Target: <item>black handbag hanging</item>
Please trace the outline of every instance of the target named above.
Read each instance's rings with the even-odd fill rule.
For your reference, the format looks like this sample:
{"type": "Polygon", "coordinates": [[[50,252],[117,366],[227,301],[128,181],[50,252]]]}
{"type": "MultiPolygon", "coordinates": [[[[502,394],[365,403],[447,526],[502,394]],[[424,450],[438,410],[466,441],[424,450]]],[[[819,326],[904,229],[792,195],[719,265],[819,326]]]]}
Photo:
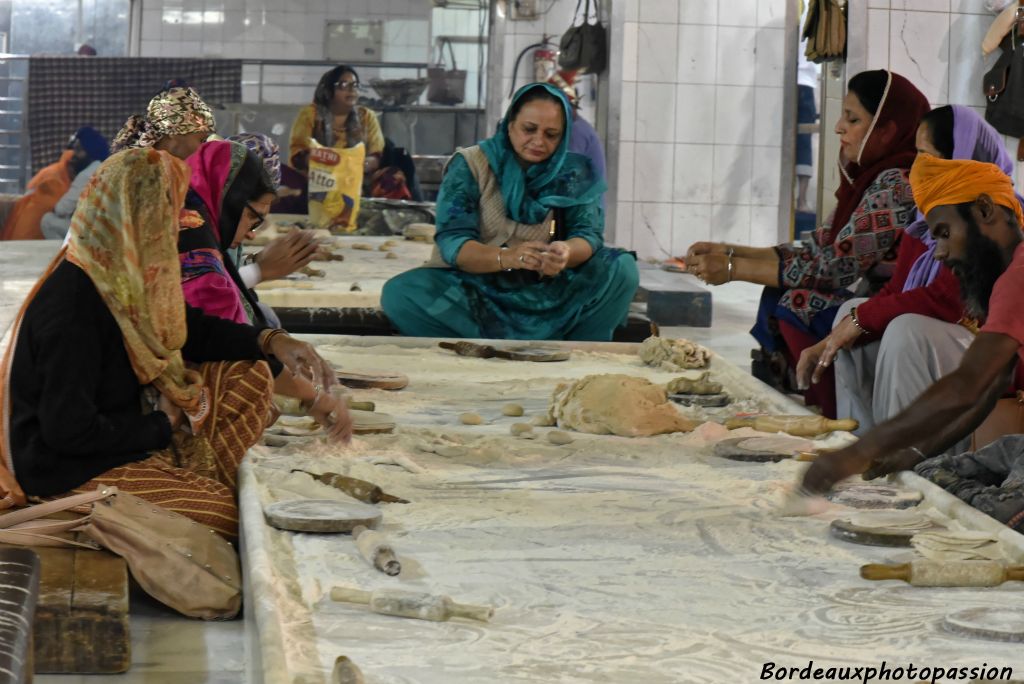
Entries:
{"type": "Polygon", "coordinates": [[[985,74],[983,81],[984,92],[987,100],[985,118],[998,132],[1022,139],[1017,151],[1017,161],[1024,161],[1024,0],[1019,0],[1017,18],[1011,30],[1000,43],[1001,54],[998,60],[989,72],[985,74]]]}
{"type": "MultiPolygon", "coordinates": [[[[590,24],[590,0],[586,0],[585,11],[582,24],[570,27],[560,39],[559,67],[568,70],[580,70],[596,74],[602,73],[607,65],[607,33],[598,16],[596,23],[590,24]]],[[[582,0],[578,0],[574,21],[579,12],[582,0]]],[[[599,8],[600,0],[596,0],[595,9],[599,8]]]]}

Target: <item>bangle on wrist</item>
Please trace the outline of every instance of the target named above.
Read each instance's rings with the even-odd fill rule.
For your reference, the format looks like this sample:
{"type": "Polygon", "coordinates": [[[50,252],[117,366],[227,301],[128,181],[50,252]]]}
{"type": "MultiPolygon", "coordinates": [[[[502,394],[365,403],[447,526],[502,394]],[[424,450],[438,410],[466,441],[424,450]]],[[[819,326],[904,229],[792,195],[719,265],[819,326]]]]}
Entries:
{"type": "Polygon", "coordinates": [[[915,446],[910,446],[912,447],[908,447],[909,450],[914,452],[920,457],[922,461],[927,459],[927,457],[921,449],[915,446]]]}
{"type": "Polygon", "coordinates": [[[729,247],[727,253],[728,258],[727,271],[727,282],[732,282],[733,279],[734,265],[733,259],[735,250],[731,247],[729,247]]]}
{"type": "Polygon", "coordinates": [[[505,267],[503,263],[502,256],[503,252],[509,248],[503,246],[498,248],[497,259],[500,271],[508,272],[514,270],[510,267],[505,267]]]}
{"type": "Polygon", "coordinates": [[[866,329],[861,325],[857,316],[856,311],[857,307],[855,306],[851,308],[851,309],[849,314],[852,322],[859,331],[863,334],[867,333],[866,329]]]}
{"type": "Polygon", "coordinates": [[[261,351],[265,356],[271,356],[270,344],[274,337],[283,334],[287,334],[287,331],[281,328],[270,329],[268,328],[263,331],[259,340],[259,347],[261,351]]]}

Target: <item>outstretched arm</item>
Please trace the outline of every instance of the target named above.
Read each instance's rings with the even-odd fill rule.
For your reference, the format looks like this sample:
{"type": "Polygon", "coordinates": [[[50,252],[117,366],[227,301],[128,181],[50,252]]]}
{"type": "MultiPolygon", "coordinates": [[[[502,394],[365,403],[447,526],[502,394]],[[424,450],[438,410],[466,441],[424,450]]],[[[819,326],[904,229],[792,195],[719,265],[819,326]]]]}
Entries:
{"type": "Polygon", "coordinates": [[[837,482],[852,475],[866,472],[874,476],[913,466],[913,461],[940,452],[973,431],[986,417],[995,401],[1008,386],[1010,376],[1015,366],[1020,343],[1008,335],[982,332],[978,335],[967,351],[959,368],[933,385],[902,413],[879,426],[850,447],[821,456],[802,478],[805,491],[816,493],[827,491],[837,482]]]}

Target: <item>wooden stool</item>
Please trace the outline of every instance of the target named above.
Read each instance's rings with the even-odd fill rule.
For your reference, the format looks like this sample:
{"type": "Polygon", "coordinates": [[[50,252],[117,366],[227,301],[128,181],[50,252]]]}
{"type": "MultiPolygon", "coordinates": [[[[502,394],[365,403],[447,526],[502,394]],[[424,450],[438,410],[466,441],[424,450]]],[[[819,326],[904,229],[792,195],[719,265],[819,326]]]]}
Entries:
{"type": "Polygon", "coordinates": [[[38,596],[40,565],[38,557],[31,549],[22,547],[0,547],[0,684],[20,684],[31,681],[33,671],[32,622],[38,596]]]}
{"type": "Polygon", "coordinates": [[[63,673],[108,674],[128,671],[131,662],[128,608],[128,580],[126,562],[121,558],[108,552],[83,549],[35,548],[42,563],[34,629],[35,673],[63,673]]]}

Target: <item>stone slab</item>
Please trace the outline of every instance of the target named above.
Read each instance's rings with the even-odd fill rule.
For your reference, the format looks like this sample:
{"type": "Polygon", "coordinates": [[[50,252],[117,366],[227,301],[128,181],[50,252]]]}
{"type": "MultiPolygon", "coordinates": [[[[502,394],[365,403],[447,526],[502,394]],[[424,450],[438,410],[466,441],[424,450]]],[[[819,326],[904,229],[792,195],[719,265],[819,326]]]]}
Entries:
{"type": "Polygon", "coordinates": [[[660,326],[710,327],[712,319],[712,299],[710,291],[700,284],[697,278],[689,274],[667,272],[656,268],[646,268],[642,266],[640,270],[640,279],[636,300],[647,304],[646,313],[652,322],[660,326]]]}

